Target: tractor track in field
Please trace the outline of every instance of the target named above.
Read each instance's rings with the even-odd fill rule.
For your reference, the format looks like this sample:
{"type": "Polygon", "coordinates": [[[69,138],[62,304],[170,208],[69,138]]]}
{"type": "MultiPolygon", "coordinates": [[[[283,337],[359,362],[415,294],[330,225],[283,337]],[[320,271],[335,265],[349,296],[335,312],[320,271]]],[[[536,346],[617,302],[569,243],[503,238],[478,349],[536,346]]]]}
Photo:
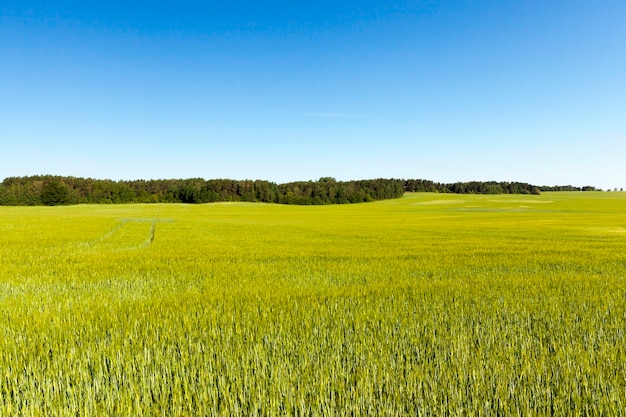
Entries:
{"type": "Polygon", "coordinates": [[[173,222],[173,220],[162,219],[156,218],[125,218],[119,219],[118,223],[109,230],[100,236],[96,238],[86,242],[79,243],[79,247],[84,250],[115,252],[124,251],[135,250],[149,247],[154,243],[156,236],[157,223],[168,222],[173,222]],[[125,233],[130,238],[133,228],[141,227],[144,223],[151,223],[147,232],[136,232],[132,239],[125,242],[124,237],[125,233]],[[142,234],[146,237],[142,240],[138,239],[137,236],[142,234]]]}

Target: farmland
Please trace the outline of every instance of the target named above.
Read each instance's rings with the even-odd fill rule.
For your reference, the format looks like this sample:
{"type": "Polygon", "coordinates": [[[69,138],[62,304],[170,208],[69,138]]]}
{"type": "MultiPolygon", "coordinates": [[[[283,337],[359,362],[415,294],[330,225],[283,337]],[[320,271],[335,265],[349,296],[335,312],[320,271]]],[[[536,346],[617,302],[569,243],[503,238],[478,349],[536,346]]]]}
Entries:
{"type": "Polygon", "coordinates": [[[262,415],[624,415],[626,396],[626,193],[560,193],[536,195],[465,195],[409,193],[400,199],[363,204],[332,206],[286,206],[256,203],[92,205],[45,207],[0,207],[0,415],[262,415]]]}

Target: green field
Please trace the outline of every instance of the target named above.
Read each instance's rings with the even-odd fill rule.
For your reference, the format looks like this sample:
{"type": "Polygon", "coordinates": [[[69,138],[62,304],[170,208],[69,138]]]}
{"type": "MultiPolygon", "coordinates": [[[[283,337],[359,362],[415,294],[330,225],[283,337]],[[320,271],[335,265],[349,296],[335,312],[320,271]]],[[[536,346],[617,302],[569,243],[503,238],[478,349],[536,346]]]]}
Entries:
{"type": "Polygon", "coordinates": [[[406,194],[402,199],[355,205],[291,206],[245,203],[194,205],[92,205],[57,207],[0,207],[0,416],[182,415],[387,415],[626,415],[626,193],[545,193],[539,196],[499,195],[406,194]]]}

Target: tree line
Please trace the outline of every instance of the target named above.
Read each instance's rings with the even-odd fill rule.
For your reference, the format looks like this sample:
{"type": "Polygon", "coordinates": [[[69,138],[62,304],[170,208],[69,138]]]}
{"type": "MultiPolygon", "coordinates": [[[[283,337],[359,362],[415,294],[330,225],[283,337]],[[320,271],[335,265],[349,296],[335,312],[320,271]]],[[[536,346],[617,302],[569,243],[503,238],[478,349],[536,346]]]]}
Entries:
{"type": "Polygon", "coordinates": [[[45,176],[7,177],[0,185],[0,205],[16,205],[21,206],[120,203],[189,203],[232,202],[256,202],[307,205],[342,204],[366,202],[400,197],[406,192],[429,192],[473,194],[538,194],[542,191],[592,191],[597,189],[589,186],[580,188],[569,186],[540,187],[518,182],[473,182],[439,183],[427,180],[376,179],[370,180],[338,181],[331,177],[321,178],[317,181],[303,181],[280,184],[263,180],[204,179],[200,178],[119,181],[61,176],[44,175],[45,176]]]}
{"type": "Polygon", "coordinates": [[[181,179],[118,181],[45,175],[41,176],[15,177],[6,178],[0,185],[0,205],[20,205],[24,206],[115,203],[199,203],[222,202],[257,202],[308,205],[339,204],[366,202],[400,197],[404,194],[403,181],[394,179],[381,179],[350,181],[336,181],[333,177],[322,178],[317,181],[295,182],[279,184],[263,180],[242,180],[220,179],[205,180],[201,178],[181,179]]]}
{"type": "Polygon", "coordinates": [[[405,191],[410,192],[433,192],[446,193],[469,194],[529,194],[538,195],[542,192],[555,191],[602,191],[592,186],[577,187],[569,185],[563,186],[536,186],[528,183],[516,182],[502,182],[488,181],[484,182],[476,181],[468,182],[440,183],[427,180],[419,179],[417,180],[405,180],[405,191]]]}

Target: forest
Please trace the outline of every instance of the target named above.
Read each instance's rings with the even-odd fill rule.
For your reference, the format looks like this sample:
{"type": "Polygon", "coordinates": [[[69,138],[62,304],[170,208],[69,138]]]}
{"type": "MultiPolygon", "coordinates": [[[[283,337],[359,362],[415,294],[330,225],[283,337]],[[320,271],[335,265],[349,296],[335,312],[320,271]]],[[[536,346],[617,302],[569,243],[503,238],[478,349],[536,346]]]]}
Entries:
{"type": "Polygon", "coordinates": [[[538,195],[542,192],[559,191],[602,191],[594,186],[575,187],[571,185],[557,186],[537,186],[526,183],[518,182],[501,182],[491,181],[483,182],[479,181],[447,183],[441,183],[421,179],[417,180],[404,180],[404,187],[406,192],[434,192],[445,193],[468,194],[529,194],[538,195]]]}
{"type": "Polygon", "coordinates": [[[331,177],[323,177],[316,181],[303,181],[280,184],[264,180],[204,179],[200,178],[180,179],[122,180],[118,181],[66,176],[40,175],[6,178],[0,185],[0,205],[21,206],[91,204],[143,203],[190,203],[231,202],[257,202],[303,205],[344,204],[367,202],[401,197],[406,192],[427,192],[473,194],[539,194],[543,191],[595,191],[595,187],[587,186],[582,188],[570,186],[541,187],[519,182],[470,182],[440,183],[427,180],[382,179],[339,181],[331,177]]]}

